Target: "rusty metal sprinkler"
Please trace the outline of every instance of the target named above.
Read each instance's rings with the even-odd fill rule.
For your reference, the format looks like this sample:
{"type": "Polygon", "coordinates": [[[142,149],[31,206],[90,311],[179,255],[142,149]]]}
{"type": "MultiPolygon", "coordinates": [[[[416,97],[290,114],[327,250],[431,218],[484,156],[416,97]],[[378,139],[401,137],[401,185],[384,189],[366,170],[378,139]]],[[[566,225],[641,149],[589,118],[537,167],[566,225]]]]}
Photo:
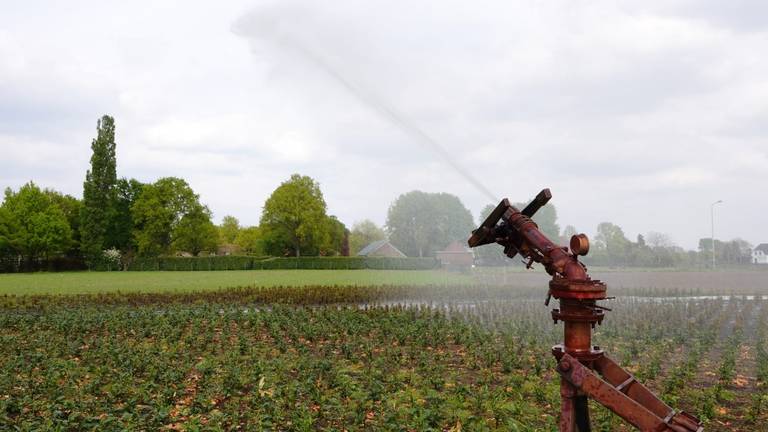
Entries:
{"type": "Polygon", "coordinates": [[[597,301],[606,299],[606,283],[589,278],[586,267],[577,259],[589,252],[589,240],[585,234],[574,235],[570,241],[570,248],[556,245],[541,232],[531,218],[552,196],[549,189],[544,189],[520,212],[504,198],[478,229],[474,230],[468,241],[470,248],[492,243],[501,244],[509,259],[519,254],[527,260],[527,267],[531,267],[534,262],[541,263],[551,277],[546,306],[552,297],[559,301],[560,307],[551,311],[555,324],[562,320],[564,327],[564,342],[553,347],[552,352],[557,361],[557,371],[561,377],[561,410],[559,428],[560,432],[587,432],[591,431],[588,400],[593,399],[642,431],[657,432],[702,432],[703,428],[699,420],[689,414],[672,409],[605,354],[599,347],[592,344],[592,330],[601,323],[608,308],[598,305],[597,301]]]}

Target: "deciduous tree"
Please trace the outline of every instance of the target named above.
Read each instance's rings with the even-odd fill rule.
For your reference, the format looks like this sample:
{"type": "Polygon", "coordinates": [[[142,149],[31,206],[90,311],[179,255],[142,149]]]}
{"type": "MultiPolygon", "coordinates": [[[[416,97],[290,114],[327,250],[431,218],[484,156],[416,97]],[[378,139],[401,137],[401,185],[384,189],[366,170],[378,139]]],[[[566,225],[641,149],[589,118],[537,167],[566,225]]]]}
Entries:
{"type": "Polygon", "coordinates": [[[409,256],[433,256],[435,252],[446,246],[452,241],[466,239],[472,230],[474,225],[471,214],[456,196],[445,193],[428,193],[420,191],[411,191],[398,197],[389,208],[386,225],[391,243],[409,256]]]}
{"type": "Polygon", "coordinates": [[[15,255],[17,252],[18,247],[16,234],[19,230],[18,225],[9,210],[7,210],[4,206],[0,206],[0,257],[15,255]]]}
{"type": "Polygon", "coordinates": [[[656,248],[660,247],[667,248],[675,245],[667,234],[653,231],[651,231],[646,234],[645,240],[647,245],[652,248],[656,248]]]}
{"type": "Polygon", "coordinates": [[[240,247],[242,251],[250,255],[261,255],[265,254],[263,241],[260,229],[256,226],[249,227],[240,229],[237,237],[235,240],[235,244],[240,247]]]}
{"type": "Polygon", "coordinates": [[[310,177],[293,174],[290,179],[282,183],[271,195],[265,203],[260,223],[266,252],[273,255],[284,255],[288,254],[296,256],[318,254],[320,246],[327,242],[328,232],[328,227],[326,211],[327,207],[318,183],[310,177]]]}
{"type": "Polygon", "coordinates": [[[133,235],[134,225],[131,209],[137,200],[145,184],[135,179],[120,178],[116,184],[116,198],[113,215],[107,237],[107,244],[121,251],[123,255],[129,255],[136,250],[136,243],[133,235]]]}
{"type": "Polygon", "coordinates": [[[218,244],[218,232],[211,220],[211,214],[209,209],[202,205],[195,205],[192,209],[182,216],[177,225],[174,227],[172,236],[173,240],[172,247],[176,250],[185,251],[190,253],[194,256],[198,256],[201,251],[215,252],[218,244]]]}
{"type": "Polygon", "coordinates": [[[328,256],[349,256],[349,232],[346,227],[337,217],[332,215],[326,219],[328,236],[327,237],[327,241],[321,248],[321,254],[328,256]]]}
{"type": "Polygon", "coordinates": [[[228,215],[223,217],[222,224],[218,228],[222,243],[229,244],[234,244],[240,230],[239,220],[233,216],[228,215]]]}
{"type": "Polygon", "coordinates": [[[138,198],[131,208],[132,217],[134,224],[134,238],[140,255],[147,256],[154,256],[169,253],[174,239],[173,237],[174,231],[183,217],[200,206],[199,198],[184,179],[172,177],[158,179],[155,183],[144,186],[138,198]]]}
{"type": "Polygon", "coordinates": [[[375,241],[386,239],[386,234],[384,230],[368,219],[355,223],[353,226],[349,236],[349,240],[350,254],[355,255],[367,245],[375,241]]]}
{"type": "Polygon", "coordinates": [[[63,253],[68,250],[71,244],[72,232],[65,214],[52,198],[50,193],[44,192],[31,181],[20,188],[18,192],[13,192],[10,188],[6,189],[4,201],[2,205],[4,215],[2,216],[4,228],[0,230],[6,233],[2,241],[7,247],[11,247],[31,265],[36,258],[47,257],[63,253]]]}
{"type": "Polygon", "coordinates": [[[73,257],[81,255],[80,246],[80,227],[81,215],[83,207],[82,201],[70,195],[66,195],[51,189],[45,189],[44,192],[50,199],[52,203],[60,208],[69,224],[72,235],[71,242],[66,254],[73,257]]]}
{"type": "Polygon", "coordinates": [[[598,225],[594,241],[596,258],[600,258],[610,265],[626,265],[629,250],[631,243],[626,237],[623,231],[619,226],[609,222],[603,222],[598,225]]]}

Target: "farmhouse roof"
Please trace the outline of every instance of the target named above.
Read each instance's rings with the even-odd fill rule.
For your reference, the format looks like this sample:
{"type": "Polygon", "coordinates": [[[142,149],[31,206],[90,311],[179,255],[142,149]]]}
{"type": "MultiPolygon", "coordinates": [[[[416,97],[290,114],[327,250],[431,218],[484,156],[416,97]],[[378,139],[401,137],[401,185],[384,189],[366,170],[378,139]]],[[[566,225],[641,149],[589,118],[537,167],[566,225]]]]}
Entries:
{"type": "Polygon", "coordinates": [[[374,252],[379,249],[387,243],[387,240],[379,240],[371,243],[366,246],[358,252],[358,255],[364,256],[374,252]]]}
{"type": "Polygon", "coordinates": [[[755,246],[755,250],[759,250],[766,254],[768,254],[768,243],[761,243],[763,244],[759,244],[756,248],[755,246]]]}
{"type": "Polygon", "coordinates": [[[372,254],[379,250],[385,246],[389,245],[389,247],[393,249],[398,255],[405,257],[406,255],[404,254],[387,240],[379,240],[371,243],[366,246],[358,252],[357,256],[367,256],[372,254]]]}

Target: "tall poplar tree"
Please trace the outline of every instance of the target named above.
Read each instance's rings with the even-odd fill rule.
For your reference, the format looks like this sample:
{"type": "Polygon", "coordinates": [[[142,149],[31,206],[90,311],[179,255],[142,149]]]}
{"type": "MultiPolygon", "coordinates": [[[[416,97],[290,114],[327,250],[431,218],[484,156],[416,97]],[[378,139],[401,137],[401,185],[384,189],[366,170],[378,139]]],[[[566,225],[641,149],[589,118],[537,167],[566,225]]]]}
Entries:
{"type": "Polygon", "coordinates": [[[111,246],[106,244],[107,231],[113,215],[116,198],[116,156],[115,129],[114,120],[111,116],[105,115],[97,122],[97,136],[92,142],[91,169],[87,171],[84,187],[83,198],[83,207],[81,213],[81,251],[90,266],[98,262],[104,249],[111,246]]]}

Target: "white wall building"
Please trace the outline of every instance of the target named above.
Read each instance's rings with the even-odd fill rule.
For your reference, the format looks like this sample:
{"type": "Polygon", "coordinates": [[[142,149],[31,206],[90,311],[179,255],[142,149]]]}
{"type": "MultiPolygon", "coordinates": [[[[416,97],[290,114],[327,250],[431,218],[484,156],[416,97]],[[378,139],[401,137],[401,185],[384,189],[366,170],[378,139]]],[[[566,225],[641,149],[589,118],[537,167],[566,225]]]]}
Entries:
{"type": "Polygon", "coordinates": [[[768,264],[768,243],[764,243],[755,247],[752,251],[752,263],[757,264],[768,264]]]}

